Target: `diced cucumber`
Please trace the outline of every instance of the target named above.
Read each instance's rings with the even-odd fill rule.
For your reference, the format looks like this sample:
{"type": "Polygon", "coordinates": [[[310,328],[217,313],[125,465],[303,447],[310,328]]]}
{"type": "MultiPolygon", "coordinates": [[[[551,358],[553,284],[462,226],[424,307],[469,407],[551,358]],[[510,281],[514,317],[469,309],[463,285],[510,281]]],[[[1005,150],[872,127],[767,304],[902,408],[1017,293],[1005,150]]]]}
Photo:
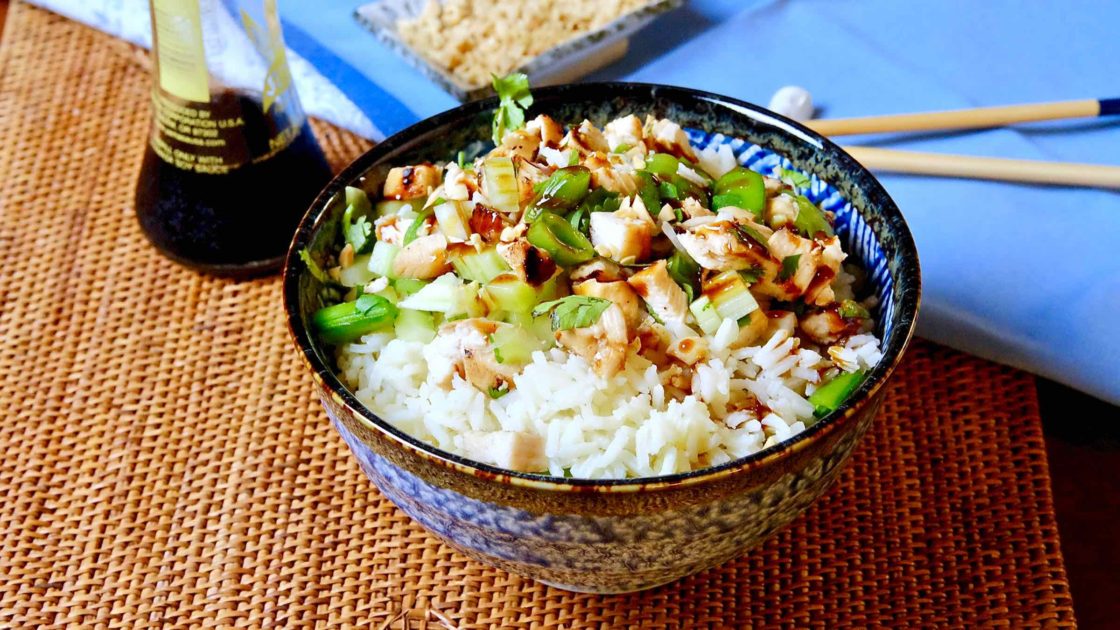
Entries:
{"type": "Polygon", "coordinates": [[[514,214],[520,211],[520,191],[513,162],[510,157],[488,157],[483,162],[484,188],[485,195],[496,209],[508,214],[514,214]]]}
{"type": "Polygon", "coordinates": [[[353,263],[345,268],[341,269],[339,279],[342,284],[348,287],[363,286],[375,278],[375,273],[369,270],[369,262],[372,255],[360,255],[355,257],[353,263]]]}
{"type": "Polygon", "coordinates": [[[368,194],[364,190],[354,187],[347,186],[344,190],[345,201],[347,205],[353,207],[358,214],[362,215],[367,215],[373,212],[368,194]]]}
{"type": "Polygon", "coordinates": [[[530,312],[538,301],[537,290],[531,285],[519,279],[515,274],[508,272],[495,277],[483,287],[497,308],[502,310],[514,312],[530,312]]]}
{"type": "Polygon", "coordinates": [[[723,318],[719,313],[710,299],[706,296],[702,296],[691,303],[689,308],[703,332],[707,335],[714,335],[722,323],[723,318]]]}
{"type": "Polygon", "coordinates": [[[444,274],[426,285],[415,293],[403,299],[399,303],[400,308],[442,313],[448,316],[452,316],[466,312],[465,295],[466,288],[458,278],[451,274],[444,274]]]}
{"type": "Polygon", "coordinates": [[[379,276],[393,277],[392,270],[392,264],[395,257],[400,250],[398,246],[383,241],[379,241],[375,244],[369,259],[368,266],[369,271],[379,276]]]}
{"type": "Polygon", "coordinates": [[[542,345],[539,339],[532,333],[520,327],[512,325],[499,325],[496,331],[491,335],[490,342],[498,363],[520,365],[528,363],[531,359],[532,352],[541,349],[542,345]]]}
{"type": "Polygon", "coordinates": [[[406,297],[415,293],[428,284],[428,283],[422,280],[410,278],[399,278],[392,281],[393,286],[402,297],[406,297]]]}
{"type": "Polygon", "coordinates": [[[435,320],[431,313],[412,309],[400,309],[395,325],[395,333],[398,338],[406,340],[427,343],[433,340],[436,334],[435,320]]]}
{"type": "Polygon", "coordinates": [[[416,211],[421,202],[420,200],[413,200],[409,201],[403,200],[382,200],[377,203],[375,207],[375,215],[379,218],[385,216],[398,214],[401,209],[406,207],[411,211],[416,211]]]}
{"type": "Polygon", "coordinates": [[[452,242],[465,242],[470,237],[469,218],[466,213],[463,203],[458,201],[446,201],[434,207],[434,211],[439,230],[452,242]]]}
{"type": "Polygon", "coordinates": [[[501,273],[509,271],[509,267],[493,247],[477,252],[472,249],[452,257],[452,264],[459,276],[470,281],[485,283],[490,281],[501,273]]]}

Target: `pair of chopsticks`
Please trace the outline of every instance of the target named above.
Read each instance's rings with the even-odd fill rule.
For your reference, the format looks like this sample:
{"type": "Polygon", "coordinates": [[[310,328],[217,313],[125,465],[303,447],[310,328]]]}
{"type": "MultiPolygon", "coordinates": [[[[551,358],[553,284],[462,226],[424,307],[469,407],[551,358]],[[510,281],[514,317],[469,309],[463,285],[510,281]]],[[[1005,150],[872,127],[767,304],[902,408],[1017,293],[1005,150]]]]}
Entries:
{"type": "MultiPolygon", "coordinates": [[[[1057,185],[1120,189],[1120,166],[981,157],[905,151],[867,147],[845,146],[845,150],[866,167],[880,171],[1057,185]]],[[[1089,99],[1047,103],[991,107],[960,110],[839,119],[819,119],[806,122],[807,126],[826,136],[879,133],[988,128],[1026,122],[1120,115],[1120,98],[1108,99],[1089,99]]]]}

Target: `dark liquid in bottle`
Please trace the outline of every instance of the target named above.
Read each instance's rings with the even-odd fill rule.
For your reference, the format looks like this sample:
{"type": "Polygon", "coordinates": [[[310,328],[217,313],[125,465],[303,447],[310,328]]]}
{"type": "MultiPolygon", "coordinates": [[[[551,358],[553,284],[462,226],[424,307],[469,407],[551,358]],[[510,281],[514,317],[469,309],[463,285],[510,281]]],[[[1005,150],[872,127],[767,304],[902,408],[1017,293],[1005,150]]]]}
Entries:
{"type": "MultiPolygon", "coordinates": [[[[332,173],[308,125],[305,121],[296,138],[286,147],[266,160],[241,166],[223,174],[208,174],[180,169],[160,158],[149,144],[144,157],[136,194],[136,210],[142,229],[150,241],[168,257],[182,264],[210,274],[234,277],[246,277],[268,273],[279,268],[298,223],[314,198],[330,179],[332,173]]],[[[239,111],[245,123],[243,131],[251,146],[256,142],[257,153],[264,153],[276,123],[261,113],[261,105],[249,97],[231,95],[215,102],[216,110],[239,111]]]]}

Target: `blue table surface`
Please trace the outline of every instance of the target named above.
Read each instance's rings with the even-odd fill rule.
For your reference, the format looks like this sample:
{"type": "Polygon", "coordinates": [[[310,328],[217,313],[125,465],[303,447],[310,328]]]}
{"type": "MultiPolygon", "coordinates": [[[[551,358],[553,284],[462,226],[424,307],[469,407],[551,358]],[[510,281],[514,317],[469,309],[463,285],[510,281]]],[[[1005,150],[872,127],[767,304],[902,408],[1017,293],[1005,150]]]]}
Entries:
{"type": "MultiPolygon", "coordinates": [[[[633,37],[627,57],[586,79],[647,81],[700,88],[765,105],[776,88],[793,83],[810,89],[822,117],[842,117],[1043,101],[1120,96],[1120,2],[1085,0],[1073,3],[944,0],[915,3],[886,0],[693,0],[633,37]]],[[[881,180],[902,209],[918,243],[923,271],[924,297],[918,332],[927,338],[1064,382],[1114,403],[1120,403],[1120,338],[1112,328],[1120,319],[1120,192],[884,174],[881,180]]],[[[315,3],[280,3],[288,42],[342,89],[387,134],[458,103],[381,44],[352,18],[355,1],[321,0],[315,3]]],[[[924,151],[1120,165],[1120,123],[1115,119],[1096,119],[967,132],[847,138],[843,142],[924,151]]]]}

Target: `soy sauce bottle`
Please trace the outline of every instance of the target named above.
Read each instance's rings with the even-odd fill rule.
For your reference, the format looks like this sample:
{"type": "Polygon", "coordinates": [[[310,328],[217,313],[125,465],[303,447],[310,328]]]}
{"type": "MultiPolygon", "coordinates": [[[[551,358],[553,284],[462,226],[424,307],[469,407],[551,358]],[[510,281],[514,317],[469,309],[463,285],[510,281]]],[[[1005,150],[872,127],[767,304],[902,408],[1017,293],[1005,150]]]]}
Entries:
{"type": "Polygon", "coordinates": [[[150,0],[153,30],[154,84],[152,92],[152,128],[137,186],[135,204],[140,226],[149,240],[167,257],[200,271],[220,276],[249,277],[278,270],[297,224],[315,196],[332,174],[307,122],[292,84],[274,0],[150,0]],[[214,75],[223,76],[229,83],[221,83],[214,75]]]}

